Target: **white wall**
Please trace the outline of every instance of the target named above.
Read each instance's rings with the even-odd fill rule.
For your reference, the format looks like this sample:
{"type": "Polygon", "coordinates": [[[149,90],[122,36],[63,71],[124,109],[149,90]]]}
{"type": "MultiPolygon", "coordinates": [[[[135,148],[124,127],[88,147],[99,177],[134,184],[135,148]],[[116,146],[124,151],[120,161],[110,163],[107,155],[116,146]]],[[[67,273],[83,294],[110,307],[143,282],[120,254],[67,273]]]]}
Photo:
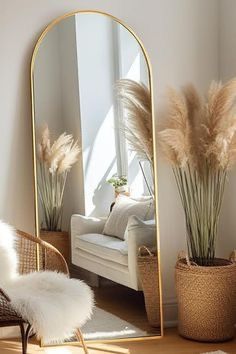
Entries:
{"type": "MultiPolygon", "coordinates": [[[[84,179],[85,211],[85,215],[96,216],[108,216],[110,206],[114,199],[114,188],[106,181],[116,173],[128,176],[128,184],[131,192],[137,195],[148,194],[142,173],[139,166],[137,157],[129,152],[127,157],[128,150],[123,132],[120,132],[119,109],[115,95],[115,84],[117,79],[126,78],[144,82],[148,87],[148,68],[139,44],[133,35],[125,28],[108,17],[95,14],[77,14],[76,19],[76,25],[78,60],[79,94],[81,117],[82,143],[84,179]]],[[[145,171],[150,173],[150,168],[145,171]]]]}
{"type": "MultiPolygon", "coordinates": [[[[41,128],[44,122],[49,125],[51,144],[63,133],[72,134],[75,140],[80,140],[81,133],[80,122],[79,88],[78,83],[76,36],[76,29],[74,17],[70,17],[53,28],[43,40],[38,51],[34,68],[34,78],[35,122],[37,128],[41,128]]],[[[75,164],[68,175],[64,196],[64,202],[62,222],[62,230],[68,231],[70,227],[70,220],[72,213],[84,212],[84,198],[83,175],[81,166],[82,162],[82,155],[80,155],[78,163],[75,164]]],[[[43,219],[40,198],[39,201],[39,224],[42,225],[43,219]]],[[[36,130],[36,140],[40,130],[36,130]]]]}
{"type": "MultiPolygon", "coordinates": [[[[81,142],[80,108],[79,98],[79,88],[77,62],[76,28],[75,17],[69,17],[57,26],[59,31],[60,39],[60,57],[61,77],[62,99],[62,115],[63,127],[60,133],[65,132],[72,135],[75,141],[78,140],[79,146],[81,142]]],[[[83,181],[82,158],[82,154],[80,154],[78,158],[78,162],[74,164],[68,175],[64,195],[63,220],[63,230],[70,231],[70,223],[71,215],[75,213],[84,213],[84,188],[83,181]]]]}
{"type": "MultiPolygon", "coordinates": [[[[62,124],[62,103],[61,96],[62,98],[61,85],[61,70],[59,50],[59,35],[58,28],[54,28],[49,34],[49,36],[42,42],[37,55],[34,73],[34,83],[35,91],[34,95],[35,107],[36,137],[37,142],[40,137],[41,130],[44,123],[47,123],[49,127],[51,135],[51,141],[61,133],[63,127],[62,124]]],[[[39,197],[39,225],[45,227],[43,224],[43,212],[41,206],[41,202],[39,197]]]]}
{"type": "Polygon", "coordinates": [[[114,192],[110,185],[106,182],[117,170],[115,144],[114,115],[114,74],[112,22],[109,18],[101,16],[94,16],[93,14],[83,15],[78,14],[76,18],[77,48],[78,54],[78,68],[80,95],[81,124],[83,157],[84,182],[85,198],[85,215],[96,216],[106,216],[109,212],[110,206],[114,199],[114,192]]]}
{"type": "Polygon", "coordinates": [[[50,129],[53,133],[54,137],[61,133],[62,129],[62,103],[61,96],[62,98],[61,86],[61,70],[59,50],[59,33],[58,28],[54,28],[49,34],[49,36],[42,42],[37,55],[34,73],[34,85],[35,89],[34,93],[35,105],[35,114],[36,128],[41,128],[43,123],[47,123],[50,129]]]}
{"type": "Polygon", "coordinates": [[[220,0],[219,5],[220,3],[220,19],[219,17],[220,23],[219,52],[219,71],[220,79],[224,82],[235,76],[236,76],[236,2],[233,0],[220,0]]]}
{"type": "MultiPolygon", "coordinates": [[[[33,232],[34,223],[33,181],[31,146],[31,123],[30,88],[29,79],[30,57],[36,40],[43,28],[54,18],[67,12],[78,9],[98,9],[112,14],[130,25],[143,41],[148,52],[153,66],[153,74],[156,117],[160,117],[160,113],[163,108],[165,90],[168,85],[177,87],[189,81],[194,82],[200,90],[205,90],[211,79],[218,77],[218,0],[152,0],[148,2],[141,0],[130,0],[125,2],[120,0],[69,0],[42,0],[38,1],[26,0],[1,0],[0,25],[0,45],[1,49],[0,64],[0,95],[1,99],[0,112],[0,130],[3,135],[1,144],[0,217],[26,231],[33,232]]],[[[173,269],[178,251],[185,247],[183,214],[170,168],[163,162],[159,162],[158,180],[159,184],[159,206],[161,239],[162,271],[164,283],[164,302],[170,304],[169,309],[174,301],[174,289],[173,269]]]]}
{"type": "MultiPolygon", "coordinates": [[[[117,29],[118,38],[119,58],[119,68],[118,79],[130,79],[139,82],[143,83],[148,89],[150,86],[148,68],[144,55],[141,49],[139,44],[129,31],[120,25],[117,29]]],[[[129,190],[131,195],[150,195],[147,187],[141,170],[139,164],[139,160],[137,157],[136,153],[129,150],[129,145],[126,141],[123,154],[127,155],[127,161],[125,161],[125,165],[127,162],[127,167],[125,166],[125,171],[124,175],[127,175],[128,179],[129,190]]],[[[147,163],[142,163],[145,175],[150,186],[153,190],[153,184],[150,167],[149,163],[145,162],[147,163]]],[[[122,104],[121,106],[117,109],[122,109],[122,104]]],[[[122,146],[122,142],[120,145],[122,146]]],[[[124,140],[124,134],[123,137],[124,140]]]]}

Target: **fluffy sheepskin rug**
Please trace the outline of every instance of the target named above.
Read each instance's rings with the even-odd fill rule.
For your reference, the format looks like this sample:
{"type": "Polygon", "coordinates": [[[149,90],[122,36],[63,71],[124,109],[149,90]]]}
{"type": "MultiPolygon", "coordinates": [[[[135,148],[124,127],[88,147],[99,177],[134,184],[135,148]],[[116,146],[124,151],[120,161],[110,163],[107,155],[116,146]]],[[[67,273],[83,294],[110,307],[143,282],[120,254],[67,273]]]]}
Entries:
{"type": "Polygon", "coordinates": [[[50,271],[36,272],[24,275],[17,274],[17,256],[14,247],[15,237],[14,230],[6,224],[0,222],[0,286],[4,289],[11,299],[12,305],[15,309],[24,319],[29,321],[38,337],[43,339],[44,343],[51,343],[60,342],[72,336],[77,328],[81,327],[91,316],[94,303],[93,293],[88,285],[79,280],[73,279],[69,279],[66,275],[50,271]]]}
{"type": "Polygon", "coordinates": [[[18,276],[17,271],[17,257],[15,249],[15,234],[14,229],[0,220],[0,287],[4,288],[4,284],[8,283],[13,280],[18,276]]]}
{"type": "Polygon", "coordinates": [[[93,300],[92,292],[88,286],[81,281],[67,278],[64,274],[60,274],[53,272],[46,271],[44,272],[36,272],[26,275],[18,277],[6,290],[12,301],[12,304],[17,311],[24,318],[28,320],[39,337],[43,338],[44,342],[59,341],[72,336],[75,329],[81,327],[92,314],[93,300]]]}

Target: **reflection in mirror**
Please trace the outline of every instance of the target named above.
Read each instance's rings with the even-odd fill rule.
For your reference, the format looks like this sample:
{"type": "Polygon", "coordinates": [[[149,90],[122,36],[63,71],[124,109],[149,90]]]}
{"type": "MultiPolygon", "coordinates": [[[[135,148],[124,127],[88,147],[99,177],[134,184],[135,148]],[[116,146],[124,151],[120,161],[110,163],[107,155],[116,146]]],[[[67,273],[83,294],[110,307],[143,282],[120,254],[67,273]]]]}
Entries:
{"type": "Polygon", "coordinates": [[[83,326],[82,331],[86,340],[99,340],[142,337],[160,335],[160,298],[158,282],[157,239],[155,212],[152,117],[149,70],[143,51],[138,41],[129,30],[111,17],[96,13],[78,13],[63,19],[48,30],[39,45],[33,68],[34,121],[36,142],[36,163],[38,233],[41,238],[49,242],[59,249],[71,266],[71,276],[85,280],[92,287],[95,294],[96,305],[92,318],[83,326]]]}

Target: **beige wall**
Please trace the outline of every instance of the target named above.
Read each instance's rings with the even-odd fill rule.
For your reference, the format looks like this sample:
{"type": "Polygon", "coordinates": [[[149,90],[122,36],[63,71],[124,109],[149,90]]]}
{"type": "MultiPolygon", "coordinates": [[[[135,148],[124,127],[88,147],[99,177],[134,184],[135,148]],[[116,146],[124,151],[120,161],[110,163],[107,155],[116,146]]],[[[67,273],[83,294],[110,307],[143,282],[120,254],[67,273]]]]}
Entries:
{"type": "MultiPolygon", "coordinates": [[[[158,118],[163,107],[165,90],[168,85],[179,86],[190,81],[195,83],[200,90],[205,89],[212,78],[218,78],[218,1],[214,0],[110,0],[6,0],[1,0],[0,23],[0,46],[1,50],[0,61],[0,112],[1,150],[0,217],[5,220],[26,231],[33,232],[34,228],[33,182],[31,145],[31,117],[29,71],[31,54],[36,40],[42,30],[52,19],[67,12],[78,9],[96,9],[107,12],[121,19],[132,27],[143,41],[153,64],[156,116],[158,118]]],[[[160,161],[159,166],[159,195],[162,265],[162,271],[164,283],[164,300],[171,311],[175,303],[173,269],[176,258],[177,252],[185,246],[184,235],[185,235],[183,214],[170,168],[164,162],[160,161]]],[[[168,320],[175,320],[172,312],[168,320]]]]}
{"type": "MultiPolygon", "coordinates": [[[[219,10],[220,14],[219,21],[219,74],[220,79],[225,82],[233,77],[236,77],[236,1],[232,0],[220,0],[219,5],[219,10]]],[[[230,172],[226,187],[223,203],[222,210],[219,234],[218,252],[221,256],[228,257],[229,253],[234,249],[236,249],[236,219],[235,215],[236,205],[236,166],[234,169],[230,172]]]]}
{"type": "Polygon", "coordinates": [[[224,81],[236,76],[236,2],[233,0],[220,0],[220,38],[219,45],[220,43],[219,52],[219,68],[220,78],[224,81]]]}

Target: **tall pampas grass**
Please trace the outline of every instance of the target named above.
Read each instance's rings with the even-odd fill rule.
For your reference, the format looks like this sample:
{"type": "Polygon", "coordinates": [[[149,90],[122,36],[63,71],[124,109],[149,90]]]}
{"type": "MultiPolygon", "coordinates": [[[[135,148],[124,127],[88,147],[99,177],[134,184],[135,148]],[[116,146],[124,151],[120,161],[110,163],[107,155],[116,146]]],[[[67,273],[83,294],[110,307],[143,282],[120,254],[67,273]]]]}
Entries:
{"type": "Polygon", "coordinates": [[[218,230],[218,224],[227,174],[230,168],[235,164],[236,156],[236,78],[223,85],[213,81],[210,86],[205,100],[200,97],[194,87],[190,85],[183,88],[181,92],[171,89],[169,91],[169,111],[167,124],[158,134],[160,147],[163,153],[172,166],[185,214],[187,234],[187,242],[189,254],[196,264],[207,266],[213,264],[215,256],[216,242],[218,230]]]}
{"type": "Polygon", "coordinates": [[[38,135],[39,138],[37,144],[38,176],[38,191],[43,213],[43,223],[47,231],[61,231],[64,192],[68,173],[74,164],[77,162],[80,149],[77,142],[75,142],[72,136],[65,133],[61,134],[51,145],[50,138],[50,134],[48,126],[45,124],[41,129],[38,135]]]}

